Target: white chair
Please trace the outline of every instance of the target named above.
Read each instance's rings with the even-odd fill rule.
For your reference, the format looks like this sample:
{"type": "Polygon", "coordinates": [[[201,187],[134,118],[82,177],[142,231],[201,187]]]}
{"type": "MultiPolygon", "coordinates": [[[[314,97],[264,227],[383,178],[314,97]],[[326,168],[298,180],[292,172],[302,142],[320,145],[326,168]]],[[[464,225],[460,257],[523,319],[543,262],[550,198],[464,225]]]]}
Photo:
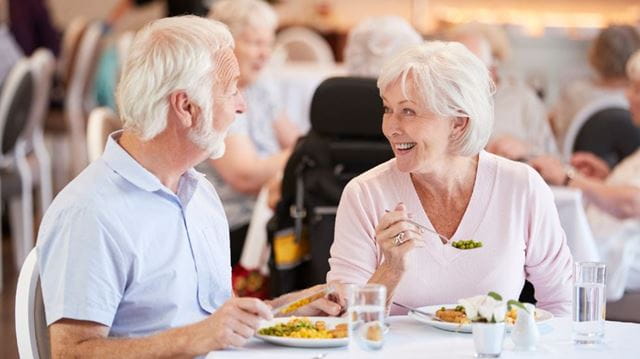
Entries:
{"type": "Polygon", "coordinates": [[[55,59],[51,51],[47,49],[42,48],[35,51],[31,58],[32,71],[35,83],[34,103],[31,118],[27,127],[25,138],[28,153],[32,152],[37,160],[38,168],[40,195],[40,213],[44,214],[52,199],[52,193],[53,189],[52,185],[51,162],[49,153],[45,145],[43,131],[45,118],[48,112],[53,75],[55,68],[55,59]]]}
{"type": "Polygon", "coordinates": [[[573,148],[577,137],[580,131],[585,124],[591,117],[593,115],[602,110],[610,108],[617,108],[628,109],[629,105],[624,96],[606,96],[590,103],[579,111],[574,117],[571,122],[565,136],[560,145],[561,154],[563,159],[567,162],[569,162],[573,153],[573,148]]]}
{"type": "Polygon", "coordinates": [[[116,115],[108,107],[101,107],[93,110],[89,117],[87,128],[87,149],[89,160],[91,163],[102,155],[109,134],[121,128],[121,124],[116,115]]]}
{"type": "Polygon", "coordinates": [[[31,170],[27,157],[27,148],[25,134],[32,111],[34,96],[34,81],[31,70],[30,59],[21,59],[14,67],[8,75],[0,95],[0,184],[2,199],[8,201],[10,222],[13,234],[13,250],[15,264],[19,269],[33,245],[33,212],[32,193],[33,183],[31,170]]]}
{"type": "Polygon", "coordinates": [[[323,65],[335,65],[335,60],[331,48],[325,39],[315,32],[305,27],[292,27],[281,31],[277,35],[274,53],[286,53],[286,62],[308,62],[323,65]]]}
{"type": "Polygon", "coordinates": [[[102,32],[102,24],[96,21],[89,24],[86,29],[81,39],[70,76],[65,95],[65,113],[67,128],[69,132],[71,145],[72,177],[74,177],[84,169],[88,163],[88,158],[86,150],[86,120],[88,112],[92,110],[95,105],[95,99],[91,97],[91,92],[94,72],[101,46],[102,32]]]}
{"type": "Polygon", "coordinates": [[[28,255],[20,272],[17,284],[15,302],[15,323],[16,335],[19,357],[25,359],[46,359],[50,357],[50,349],[49,338],[40,283],[39,272],[37,262],[37,250],[35,247],[28,255]]]}

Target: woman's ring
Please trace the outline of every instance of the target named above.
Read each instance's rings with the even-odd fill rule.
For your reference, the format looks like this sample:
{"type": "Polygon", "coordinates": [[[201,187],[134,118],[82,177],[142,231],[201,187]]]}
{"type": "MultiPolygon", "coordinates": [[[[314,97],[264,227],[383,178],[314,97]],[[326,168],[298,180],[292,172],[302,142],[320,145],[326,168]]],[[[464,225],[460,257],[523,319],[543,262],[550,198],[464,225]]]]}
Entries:
{"type": "Polygon", "coordinates": [[[405,235],[404,231],[402,231],[395,236],[393,240],[393,244],[394,246],[398,246],[404,243],[404,239],[403,241],[405,235]]]}

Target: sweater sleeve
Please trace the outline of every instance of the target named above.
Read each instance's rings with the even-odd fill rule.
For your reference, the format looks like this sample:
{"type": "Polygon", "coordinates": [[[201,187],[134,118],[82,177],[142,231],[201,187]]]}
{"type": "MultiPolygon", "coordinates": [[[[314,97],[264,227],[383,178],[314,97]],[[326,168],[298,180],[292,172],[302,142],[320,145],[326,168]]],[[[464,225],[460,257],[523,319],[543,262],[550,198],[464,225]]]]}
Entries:
{"type": "Polygon", "coordinates": [[[530,185],[529,200],[528,233],[526,247],[525,269],[528,280],[533,284],[538,305],[542,309],[548,310],[557,316],[569,316],[571,307],[572,273],[573,259],[567,244],[566,236],[561,226],[551,190],[537,173],[530,169],[529,179],[530,185]]]}
{"type": "Polygon", "coordinates": [[[330,251],[330,270],[327,276],[327,282],[334,281],[356,284],[365,284],[373,274],[378,266],[379,260],[378,249],[375,240],[375,222],[371,220],[375,215],[372,206],[368,205],[367,197],[361,185],[355,181],[351,181],[344,189],[338,208],[336,217],[334,241],[330,251]]]}

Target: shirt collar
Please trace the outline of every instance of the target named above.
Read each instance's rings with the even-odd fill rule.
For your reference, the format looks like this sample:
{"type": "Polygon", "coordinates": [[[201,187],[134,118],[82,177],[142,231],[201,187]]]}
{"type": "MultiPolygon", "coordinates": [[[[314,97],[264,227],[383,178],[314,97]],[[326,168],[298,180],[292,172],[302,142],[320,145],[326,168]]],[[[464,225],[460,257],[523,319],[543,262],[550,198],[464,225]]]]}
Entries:
{"type": "MultiPolygon", "coordinates": [[[[163,190],[175,195],[163,185],[159,179],[145,168],[125,151],[117,142],[122,133],[122,129],[109,135],[102,158],[108,166],[122,177],[137,187],[149,192],[154,192],[159,190],[163,190]]],[[[180,180],[178,196],[185,205],[188,202],[196,188],[199,180],[205,176],[192,168],[185,172],[180,180]]]]}

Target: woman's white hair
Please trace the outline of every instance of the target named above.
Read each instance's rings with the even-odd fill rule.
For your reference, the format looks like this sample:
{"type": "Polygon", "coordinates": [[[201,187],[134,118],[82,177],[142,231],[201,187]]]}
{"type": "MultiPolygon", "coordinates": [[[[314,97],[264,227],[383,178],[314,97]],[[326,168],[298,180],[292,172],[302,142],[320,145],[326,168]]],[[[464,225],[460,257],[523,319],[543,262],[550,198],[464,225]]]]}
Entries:
{"type": "Polygon", "coordinates": [[[402,50],[422,42],[422,37],[413,27],[402,18],[397,16],[381,16],[368,18],[360,23],[350,31],[344,53],[345,64],[350,75],[377,78],[385,61],[402,50]]]}
{"type": "Polygon", "coordinates": [[[633,81],[640,81],[640,50],[638,50],[631,56],[627,62],[626,67],[627,74],[629,78],[633,81]]]}
{"type": "Polygon", "coordinates": [[[413,79],[413,91],[419,98],[414,100],[422,104],[436,115],[446,120],[450,120],[457,117],[465,117],[469,119],[464,134],[452,142],[454,153],[465,156],[471,156],[480,152],[485,146],[492,132],[494,115],[492,94],[494,87],[486,66],[462,44],[454,42],[431,41],[405,50],[385,64],[378,79],[378,86],[380,90],[399,80],[404,95],[407,99],[409,92],[407,78],[413,79]]]}
{"type": "Polygon", "coordinates": [[[184,90],[189,98],[200,107],[204,121],[212,121],[211,115],[213,103],[212,87],[216,65],[215,60],[216,53],[224,49],[232,49],[234,45],[232,36],[225,25],[215,21],[194,16],[184,16],[165,18],[154,21],[147,25],[136,34],[125,62],[117,89],[116,98],[124,129],[131,131],[145,141],[153,138],[166,128],[169,104],[168,100],[171,93],[178,90],[184,90]]]}
{"type": "Polygon", "coordinates": [[[269,4],[261,0],[218,0],[213,5],[209,13],[209,17],[222,22],[227,25],[234,36],[236,36],[243,32],[248,26],[259,27],[266,27],[275,29],[278,24],[278,18],[276,13],[269,4]]]}

